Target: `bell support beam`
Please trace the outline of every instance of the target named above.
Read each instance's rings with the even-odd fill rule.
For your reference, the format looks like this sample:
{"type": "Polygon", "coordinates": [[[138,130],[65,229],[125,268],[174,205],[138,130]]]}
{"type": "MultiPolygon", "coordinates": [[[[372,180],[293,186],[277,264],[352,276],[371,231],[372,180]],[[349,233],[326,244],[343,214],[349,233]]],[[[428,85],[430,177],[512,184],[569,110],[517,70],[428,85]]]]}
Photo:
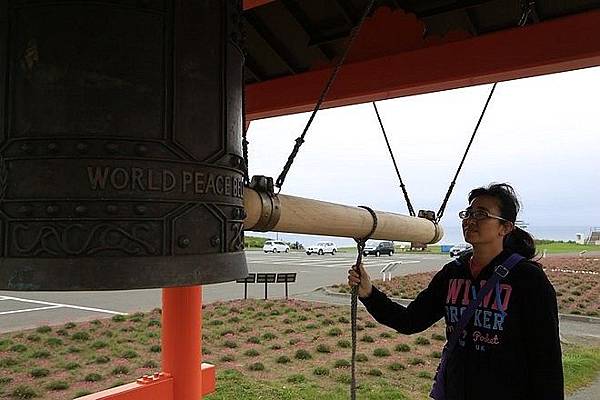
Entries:
{"type": "MultiPolygon", "coordinates": [[[[260,193],[250,188],[245,188],[244,203],[247,215],[244,224],[244,230],[256,230],[360,238],[367,237],[373,226],[373,216],[365,209],[287,195],[276,195],[260,193]]],[[[375,211],[377,218],[377,226],[370,238],[379,239],[425,243],[436,243],[443,237],[443,230],[440,226],[427,219],[379,211],[375,211]]]]}
{"type": "MultiPolygon", "coordinates": [[[[600,27],[600,11],[596,10],[567,17],[551,20],[521,28],[516,28],[472,38],[356,62],[343,66],[327,98],[323,104],[324,108],[348,105],[508,80],[566,71],[600,65],[600,27]]],[[[247,119],[251,120],[308,111],[312,110],[323,86],[331,73],[331,69],[327,68],[253,84],[247,86],[247,119]]]]}

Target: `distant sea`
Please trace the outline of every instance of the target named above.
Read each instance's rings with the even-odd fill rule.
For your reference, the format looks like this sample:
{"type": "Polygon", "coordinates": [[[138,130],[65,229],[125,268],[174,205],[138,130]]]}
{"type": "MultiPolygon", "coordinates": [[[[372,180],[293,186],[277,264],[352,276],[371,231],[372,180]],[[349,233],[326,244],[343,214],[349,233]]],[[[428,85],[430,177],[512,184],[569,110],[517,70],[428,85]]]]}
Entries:
{"type": "MultiPolygon", "coordinates": [[[[299,242],[305,246],[311,245],[325,240],[334,242],[338,247],[355,246],[354,240],[350,238],[333,237],[308,235],[268,232],[256,232],[248,231],[244,234],[248,236],[256,236],[282,240],[288,242],[299,242]]],[[[533,235],[535,239],[558,240],[567,241],[576,239],[576,234],[581,233],[587,236],[590,231],[591,226],[539,226],[531,225],[525,230],[533,235]]],[[[444,236],[439,244],[456,244],[464,242],[461,227],[457,226],[444,226],[444,236]]]]}

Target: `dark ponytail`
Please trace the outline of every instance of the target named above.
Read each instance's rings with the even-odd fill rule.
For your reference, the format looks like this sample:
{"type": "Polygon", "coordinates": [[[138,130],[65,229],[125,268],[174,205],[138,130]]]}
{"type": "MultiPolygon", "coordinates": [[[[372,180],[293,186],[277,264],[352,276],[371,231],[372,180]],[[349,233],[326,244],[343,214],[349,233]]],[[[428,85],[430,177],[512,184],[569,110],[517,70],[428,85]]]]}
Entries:
{"type": "MultiPolygon", "coordinates": [[[[491,196],[498,200],[501,217],[515,224],[517,215],[520,209],[520,204],[513,188],[509,184],[503,183],[492,184],[487,187],[476,188],[471,191],[468,197],[469,203],[478,196],[491,196]]],[[[505,250],[517,253],[530,260],[536,255],[535,243],[533,237],[528,233],[515,225],[513,231],[504,237],[503,246],[505,250]]]]}

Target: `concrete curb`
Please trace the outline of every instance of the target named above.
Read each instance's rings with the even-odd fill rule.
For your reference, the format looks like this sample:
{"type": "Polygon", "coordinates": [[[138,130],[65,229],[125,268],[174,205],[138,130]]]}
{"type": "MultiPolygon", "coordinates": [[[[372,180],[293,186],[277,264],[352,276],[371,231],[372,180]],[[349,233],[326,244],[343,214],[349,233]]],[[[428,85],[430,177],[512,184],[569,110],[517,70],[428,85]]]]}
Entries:
{"type": "MultiPolygon", "coordinates": [[[[559,313],[559,319],[580,322],[595,324],[600,324],[600,318],[596,317],[587,316],[572,314],[565,314],[559,313]]],[[[315,289],[315,291],[323,291],[327,295],[336,297],[349,298],[351,295],[347,293],[340,293],[329,290],[327,287],[320,287],[315,289]]],[[[400,298],[390,297],[392,300],[404,305],[409,303],[414,299],[404,299],[400,298]]]]}

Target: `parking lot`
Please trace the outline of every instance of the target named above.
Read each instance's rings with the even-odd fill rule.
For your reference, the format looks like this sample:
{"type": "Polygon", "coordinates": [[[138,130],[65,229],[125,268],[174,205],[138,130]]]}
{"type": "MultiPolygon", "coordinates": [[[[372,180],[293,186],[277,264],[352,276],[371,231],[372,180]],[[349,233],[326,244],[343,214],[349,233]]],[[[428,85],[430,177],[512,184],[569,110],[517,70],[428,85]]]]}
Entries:
{"type": "MultiPolygon", "coordinates": [[[[70,321],[78,321],[110,317],[114,315],[149,310],[161,306],[161,289],[149,289],[147,290],[87,292],[22,292],[0,291],[0,332],[30,328],[42,325],[55,325],[70,321]]],[[[347,271],[354,262],[357,255],[348,253],[338,253],[334,255],[309,255],[299,252],[266,254],[261,251],[247,251],[247,258],[249,273],[274,272],[297,272],[296,283],[289,284],[289,297],[304,297],[318,287],[345,282],[347,271]]],[[[390,262],[401,262],[400,267],[393,272],[393,276],[440,269],[450,258],[442,255],[397,253],[392,256],[368,257],[364,259],[366,269],[372,277],[380,277],[380,270],[390,262]]],[[[203,298],[205,302],[243,298],[244,292],[243,284],[228,282],[205,286],[203,290],[203,298]]],[[[248,288],[248,298],[264,298],[264,284],[250,284],[248,288]]],[[[268,284],[269,298],[284,298],[284,284],[268,284]]]]}

